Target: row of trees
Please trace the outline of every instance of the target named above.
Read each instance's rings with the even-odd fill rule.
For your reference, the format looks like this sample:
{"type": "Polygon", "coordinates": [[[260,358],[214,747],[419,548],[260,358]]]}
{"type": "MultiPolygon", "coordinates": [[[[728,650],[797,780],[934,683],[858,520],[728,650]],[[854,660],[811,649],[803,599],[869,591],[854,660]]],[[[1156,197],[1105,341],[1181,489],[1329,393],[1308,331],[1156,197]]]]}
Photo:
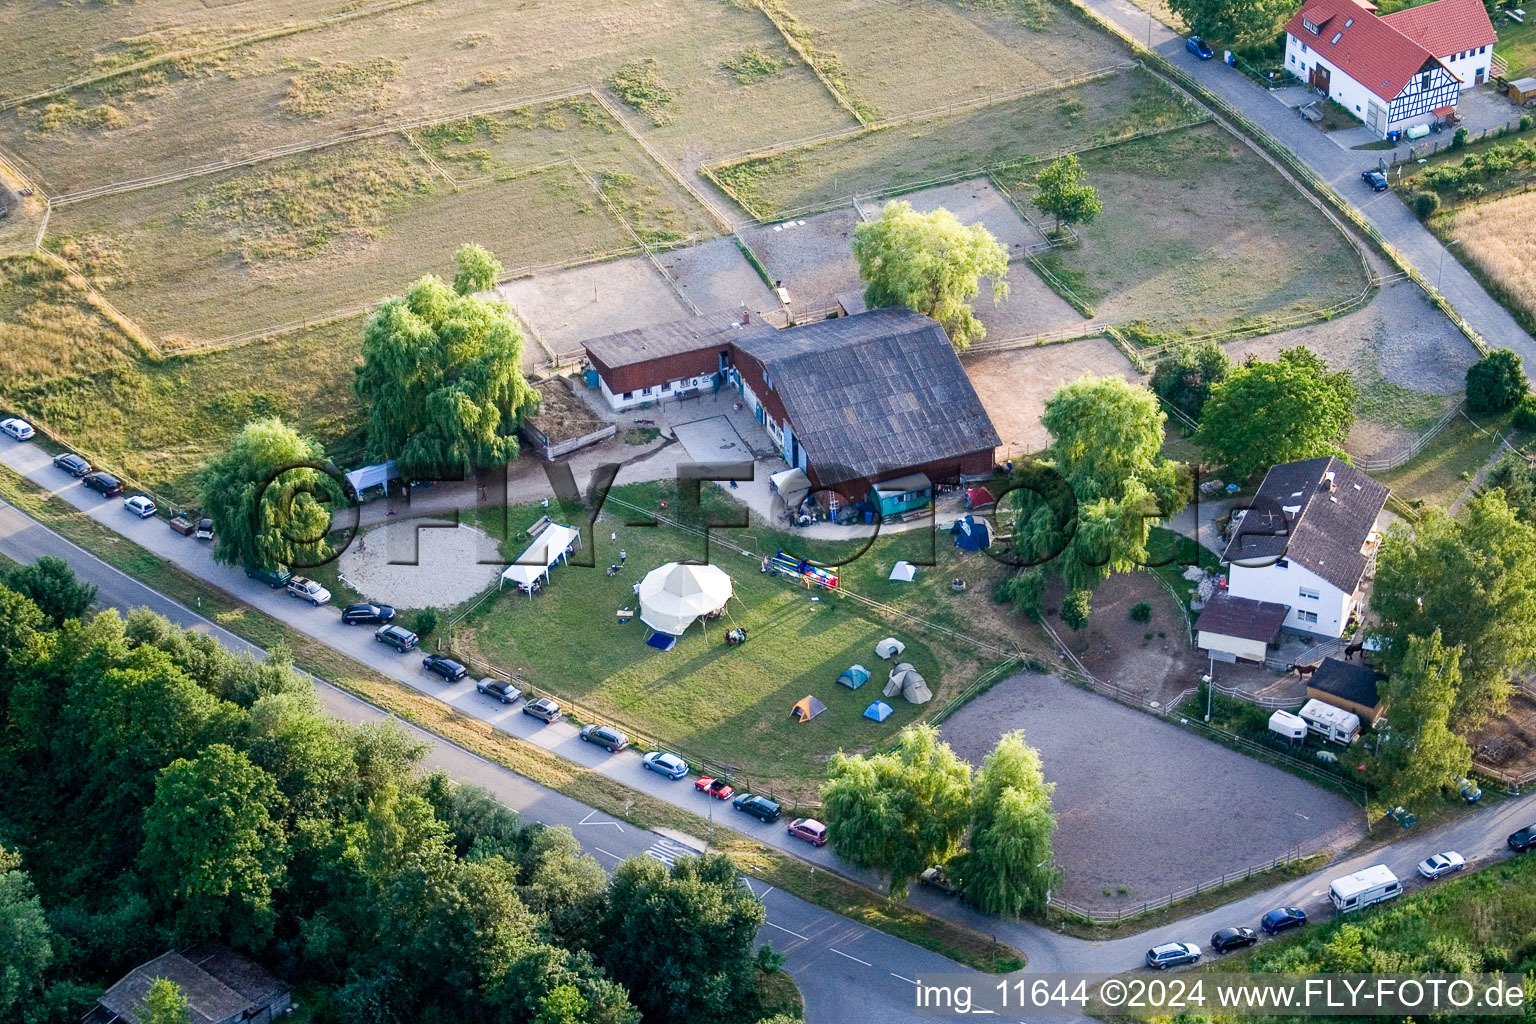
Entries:
{"type": "MultiPolygon", "coordinates": [[[[647,857],[626,861],[609,878],[566,829],[527,824],[481,791],[417,769],[425,749],[394,724],[352,727],[323,714],[311,682],[277,656],[260,664],[144,610],[83,620],[68,611],[81,592],[52,564],[37,567],[47,610],[17,591],[0,585],[0,874],[0,1023],[74,1024],[111,980],[169,947],[215,937],[249,953],[298,985],[317,1021],[638,1024],[642,1021],[738,1022],[753,1019],[757,972],[782,960],[752,948],[764,912],[724,857],[685,858],[670,869],[647,857]]],[[[186,1019],[173,991],[160,991],[146,1012],[155,1022],[186,1019]]]]}
{"type": "Polygon", "coordinates": [[[893,751],[871,755],[834,754],[821,794],[832,848],[848,863],[888,873],[892,895],[905,895],[908,879],[933,865],[943,865],[964,899],[985,912],[1014,915],[1043,912],[1056,876],[1050,839],[1056,824],[1050,800],[1054,785],[1045,782],[1038,753],[1026,744],[1022,730],[1004,734],[977,773],[944,742],[933,727],[924,725],[903,730],[893,751]]]}

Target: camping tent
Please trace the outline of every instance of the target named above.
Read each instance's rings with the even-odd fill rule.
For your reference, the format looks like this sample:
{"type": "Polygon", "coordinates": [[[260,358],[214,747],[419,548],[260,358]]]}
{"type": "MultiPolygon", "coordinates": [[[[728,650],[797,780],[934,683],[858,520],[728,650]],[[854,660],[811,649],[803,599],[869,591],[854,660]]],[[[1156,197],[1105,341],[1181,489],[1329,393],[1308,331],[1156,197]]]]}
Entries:
{"type": "Polygon", "coordinates": [[[837,682],[852,689],[857,689],[870,679],[870,671],[860,664],[855,664],[845,671],[837,678],[837,682]]]}
{"type": "Polygon", "coordinates": [[[887,685],[883,688],[883,695],[890,698],[899,694],[912,704],[922,704],[931,700],[932,694],[923,676],[909,663],[902,662],[898,664],[889,674],[887,685]]]}
{"type": "Polygon", "coordinates": [[[808,695],[795,704],[791,713],[802,725],[826,710],[826,705],[817,698],[808,695]]]}
{"type": "Polygon", "coordinates": [[[879,722],[884,721],[894,712],[890,705],[882,701],[876,701],[866,708],[863,717],[879,722]]]}
{"type": "Polygon", "coordinates": [[[996,501],[992,494],[987,488],[978,486],[968,489],[966,493],[965,502],[968,509],[979,509],[995,505],[996,501]]]}
{"type": "Polygon", "coordinates": [[[992,540],[991,529],[985,521],[973,516],[965,516],[956,522],[952,530],[956,546],[965,551],[978,551],[990,547],[992,540]]]}
{"type": "Polygon", "coordinates": [[[713,565],[671,562],[653,570],[645,576],[637,588],[642,621],[656,631],[676,636],[681,634],[699,617],[722,609],[733,594],[731,579],[724,571],[713,565]]]}
{"type": "Polygon", "coordinates": [[[892,637],[888,637],[877,643],[875,650],[878,656],[887,660],[902,653],[904,649],[904,643],[892,637]]]}
{"type": "Polygon", "coordinates": [[[895,563],[889,576],[890,580],[909,582],[914,581],[916,570],[912,563],[903,560],[895,563]]]}
{"type": "Polygon", "coordinates": [[[770,483],[773,491],[782,497],[787,507],[792,510],[797,509],[811,491],[812,485],[805,472],[798,468],[792,467],[770,475],[770,483]]]}
{"type": "Polygon", "coordinates": [[[347,473],[346,478],[353,488],[355,493],[360,494],[367,488],[376,486],[386,488],[389,481],[398,478],[399,474],[394,460],[360,468],[347,473]]]}
{"type": "Polygon", "coordinates": [[[531,595],[533,583],[541,577],[548,578],[550,568],[564,558],[580,539],[580,530],[552,522],[501,575],[501,588],[510,580],[531,595]]]}

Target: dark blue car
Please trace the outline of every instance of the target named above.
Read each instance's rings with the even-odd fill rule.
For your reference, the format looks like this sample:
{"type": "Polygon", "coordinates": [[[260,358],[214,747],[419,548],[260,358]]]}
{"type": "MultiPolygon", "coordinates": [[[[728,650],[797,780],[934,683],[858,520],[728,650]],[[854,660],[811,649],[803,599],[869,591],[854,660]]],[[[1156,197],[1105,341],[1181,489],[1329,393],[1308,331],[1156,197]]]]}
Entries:
{"type": "Polygon", "coordinates": [[[1307,922],[1307,915],[1302,909],[1293,907],[1285,907],[1270,911],[1261,919],[1261,927],[1268,935],[1274,935],[1282,931],[1303,925],[1307,922]]]}
{"type": "Polygon", "coordinates": [[[1186,41],[1186,49],[1203,61],[1212,59],[1214,52],[1200,36],[1191,36],[1186,41]]]}

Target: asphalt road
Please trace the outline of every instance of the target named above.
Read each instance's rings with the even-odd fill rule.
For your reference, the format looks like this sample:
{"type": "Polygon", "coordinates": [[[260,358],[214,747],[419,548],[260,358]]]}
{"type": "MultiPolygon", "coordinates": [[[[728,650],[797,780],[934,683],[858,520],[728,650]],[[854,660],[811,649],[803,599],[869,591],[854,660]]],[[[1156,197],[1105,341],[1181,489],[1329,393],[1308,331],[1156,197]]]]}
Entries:
{"type": "MultiPolygon", "coordinates": [[[[314,608],[248,581],[242,573],[214,564],[207,548],[170,532],[161,520],[140,521],[123,510],[120,499],[102,500],[54,467],[41,448],[0,439],[0,459],[122,533],[278,618],[391,675],[571,759],[680,806],[706,813],[712,807],[731,818],[731,826],[846,876],[876,881],[838,862],[832,854],[786,837],[781,826],[764,826],[694,792],[686,780],[672,782],[644,770],[631,751],[612,756],[579,741],[568,724],[546,726],[474,693],[471,682],[442,687],[419,672],[419,658],[401,659],[371,641],[371,630],[341,627],[334,609],[314,608]]],[[[939,916],[962,922],[1026,952],[1030,971],[1114,972],[1136,968],[1148,946],[1176,938],[1206,944],[1212,931],[1228,925],[1256,925],[1264,911],[1291,904],[1325,915],[1327,881],[1371,864],[1386,863],[1404,880],[1416,879],[1414,864],[1435,853],[1455,848],[1473,865],[1506,855],[1505,836],[1536,820],[1536,793],[1491,805],[1430,832],[1406,832],[1392,844],[1209,912],[1139,934],[1101,942],[1084,941],[1030,923],[988,917],[922,887],[914,888],[910,902],[939,916]]],[[[959,969],[948,960],[773,890],[766,894],[769,939],[789,956],[789,968],[805,994],[810,1024],[826,1021],[903,1020],[914,1016],[910,985],[917,972],[959,969]]],[[[426,764],[483,787],[532,819],[571,826],[585,847],[607,863],[641,852],[664,859],[697,844],[694,838],[641,831],[487,762],[433,735],[413,729],[431,748],[426,764]]],[[[0,552],[18,561],[58,553],[100,589],[102,602],[125,608],[146,605],[184,625],[214,634],[233,649],[259,653],[247,643],[126,576],[10,508],[0,505],[0,552]]],[[[353,722],[382,717],[384,713],[317,680],[328,708],[353,722]]]]}
{"type": "MultiPolygon", "coordinates": [[[[916,971],[963,972],[967,969],[933,953],[810,904],[750,878],[745,882],[766,907],[767,921],[759,936],[787,956],[786,967],[804,995],[808,1024],[859,1024],[871,1020],[916,1020],[912,982],[916,971]]],[[[453,780],[482,787],[529,820],[570,827],[586,851],[610,868],[629,856],[646,855],[669,865],[675,858],[699,852],[701,844],[693,837],[638,828],[529,780],[409,723],[400,724],[429,747],[423,766],[446,771],[453,780]]],[[[180,625],[215,637],[232,650],[261,658],[265,652],[186,607],[149,588],[0,501],[0,554],[20,563],[50,554],[69,560],[80,578],[97,586],[99,605],[124,610],[146,606],[180,625]]],[[[378,721],[392,716],[316,677],[315,687],[328,711],[352,723],[378,721]]]]}

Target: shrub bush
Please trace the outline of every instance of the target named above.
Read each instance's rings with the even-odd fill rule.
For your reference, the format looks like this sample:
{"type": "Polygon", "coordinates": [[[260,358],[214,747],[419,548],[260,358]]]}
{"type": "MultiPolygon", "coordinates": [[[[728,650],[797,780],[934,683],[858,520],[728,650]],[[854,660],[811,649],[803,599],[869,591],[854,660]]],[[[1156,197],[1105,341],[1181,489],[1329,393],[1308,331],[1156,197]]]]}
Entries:
{"type": "Polygon", "coordinates": [[[1135,604],[1130,610],[1130,618],[1134,621],[1143,623],[1149,622],[1152,616],[1153,609],[1151,603],[1146,601],[1142,601],[1135,604]]]}
{"type": "Polygon", "coordinates": [[[1530,131],[1533,126],[1533,117],[1528,114],[1521,117],[1519,123],[1520,132],[1530,131]]]}
{"type": "Polygon", "coordinates": [[[1536,430],[1536,395],[1528,395],[1522,397],[1513,419],[1513,425],[1518,429],[1529,431],[1536,430]]]}
{"type": "Polygon", "coordinates": [[[439,614],[436,609],[424,608],[414,613],[411,630],[421,637],[429,636],[435,631],[439,624],[439,614]]]}
{"type": "Polygon", "coordinates": [[[1452,149],[1459,149],[1465,146],[1468,135],[1468,129],[1464,126],[1456,128],[1451,145],[1452,149]]]}
{"type": "Polygon", "coordinates": [[[1422,220],[1426,220],[1440,209],[1440,198],[1432,191],[1419,191],[1413,196],[1412,207],[1415,214],[1422,220]]]}
{"type": "Polygon", "coordinates": [[[1091,612],[1091,591],[1085,590],[1078,590],[1068,594],[1064,600],[1061,610],[1062,621],[1074,631],[1080,630],[1088,624],[1091,612]]]}
{"type": "Polygon", "coordinates": [[[1490,353],[1466,370],[1466,386],[1468,409],[1475,413],[1489,413],[1502,411],[1521,399],[1526,394],[1527,384],[1520,356],[1508,348],[1501,348],[1490,353]]]}

